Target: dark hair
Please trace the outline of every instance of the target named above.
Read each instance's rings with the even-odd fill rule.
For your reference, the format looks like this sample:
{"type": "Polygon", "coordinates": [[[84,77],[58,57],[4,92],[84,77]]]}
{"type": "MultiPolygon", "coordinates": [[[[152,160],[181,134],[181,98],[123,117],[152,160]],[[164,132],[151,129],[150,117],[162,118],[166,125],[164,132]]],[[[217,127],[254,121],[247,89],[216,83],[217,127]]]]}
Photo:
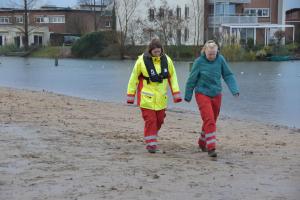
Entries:
{"type": "Polygon", "coordinates": [[[148,46],[148,53],[151,54],[151,51],[156,48],[160,48],[163,54],[163,48],[161,43],[159,39],[155,38],[154,39],[153,38],[148,46]]]}

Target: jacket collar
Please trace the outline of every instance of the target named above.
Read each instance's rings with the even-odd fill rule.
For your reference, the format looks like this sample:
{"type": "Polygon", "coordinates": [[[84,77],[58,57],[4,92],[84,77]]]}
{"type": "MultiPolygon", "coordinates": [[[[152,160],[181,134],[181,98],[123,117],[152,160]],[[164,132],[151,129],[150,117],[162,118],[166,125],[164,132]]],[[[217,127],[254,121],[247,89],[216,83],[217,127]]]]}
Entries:
{"type": "Polygon", "coordinates": [[[216,58],[212,61],[208,60],[204,52],[202,54],[201,52],[201,57],[203,57],[207,62],[211,63],[215,62],[218,58],[219,57],[219,53],[217,53],[216,58]]]}

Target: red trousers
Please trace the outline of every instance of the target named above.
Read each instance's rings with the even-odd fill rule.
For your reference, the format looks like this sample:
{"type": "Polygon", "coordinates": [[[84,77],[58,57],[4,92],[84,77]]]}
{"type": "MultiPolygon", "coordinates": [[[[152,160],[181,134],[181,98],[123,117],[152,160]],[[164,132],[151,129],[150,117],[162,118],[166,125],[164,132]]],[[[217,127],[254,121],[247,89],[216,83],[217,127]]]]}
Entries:
{"type": "Polygon", "coordinates": [[[146,143],[146,148],[157,147],[157,142],[158,132],[164,122],[164,119],[166,115],[165,113],[165,109],[157,111],[143,108],[141,108],[143,118],[145,123],[144,128],[144,139],[146,143]]]}
{"type": "Polygon", "coordinates": [[[214,97],[210,97],[200,93],[196,93],[196,99],[200,113],[203,122],[202,127],[201,135],[198,141],[199,146],[202,147],[206,147],[208,151],[209,150],[212,150],[216,148],[216,122],[219,115],[221,103],[222,96],[221,94],[214,97]]]}

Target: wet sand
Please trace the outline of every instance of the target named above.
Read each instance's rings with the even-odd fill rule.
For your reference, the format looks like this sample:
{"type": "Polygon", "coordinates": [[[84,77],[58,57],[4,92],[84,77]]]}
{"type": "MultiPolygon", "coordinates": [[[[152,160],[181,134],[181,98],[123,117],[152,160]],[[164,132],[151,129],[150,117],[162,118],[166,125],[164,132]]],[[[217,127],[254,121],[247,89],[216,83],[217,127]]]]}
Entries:
{"type": "Polygon", "coordinates": [[[258,122],[238,120],[221,117],[218,123],[218,160],[213,160],[198,149],[196,144],[200,131],[200,119],[198,113],[178,110],[167,111],[167,117],[164,125],[159,134],[160,152],[156,154],[149,154],[144,150],[143,135],[143,123],[139,107],[88,100],[49,93],[0,88],[0,200],[65,199],[89,200],[100,199],[181,199],[246,199],[295,200],[300,198],[300,130],[276,125],[265,124],[258,122]]]}

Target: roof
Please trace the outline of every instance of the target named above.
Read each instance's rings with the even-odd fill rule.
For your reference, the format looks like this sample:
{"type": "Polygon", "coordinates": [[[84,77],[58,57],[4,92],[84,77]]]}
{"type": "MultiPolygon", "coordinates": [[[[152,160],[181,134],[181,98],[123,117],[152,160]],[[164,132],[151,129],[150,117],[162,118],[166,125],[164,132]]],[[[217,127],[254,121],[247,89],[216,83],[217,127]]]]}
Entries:
{"type": "Polygon", "coordinates": [[[287,9],[286,14],[289,14],[295,12],[300,12],[300,8],[294,8],[292,9],[288,10],[287,9]]]}
{"type": "Polygon", "coordinates": [[[286,24],[270,24],[259,23],[255,24],[222,24],[220,25],[224,27],[235,28],[285,28],[292,27],[292,28],[296,26],[292,25],[286,24]]]}

